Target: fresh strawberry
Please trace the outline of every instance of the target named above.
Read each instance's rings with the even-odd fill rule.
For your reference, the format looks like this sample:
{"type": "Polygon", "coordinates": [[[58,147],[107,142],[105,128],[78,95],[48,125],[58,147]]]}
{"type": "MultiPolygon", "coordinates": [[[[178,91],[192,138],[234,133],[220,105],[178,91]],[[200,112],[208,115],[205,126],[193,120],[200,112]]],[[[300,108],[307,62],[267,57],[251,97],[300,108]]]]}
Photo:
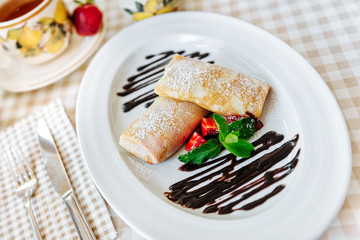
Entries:
{"type": "Polygon", "coordinates": [[[74,1],[80,4],[80,6],[76,8],[73,14],[73,21],[78,34],[83,36],[87,36],[96,34],[98,31],[101,25],[102,21],[102,13],[98,8],[98,7],[92,4],[93,0],[86,0],[85,4],[79,1],[74,1]]]}
{"type": "Polygon", "coordinates": [[[212,118],[203,118],[201,122],[201,132],[204,137],[213,135],[217,135],[219,133],[217,127],[216,123],[215,122],[212,118]]]}
{"type": "Polygon", "coordinates": [[[190,151],[202,145],[207,142],[201,135],[196,132],[194,132],[189,141],[186,145],[185,148],[186,151],[190,151]]]}
{"type": "Polygon", "coordinates": [[[239,120],[245,116],[233,115],[229,115],[231,116],[225,116],[225,118],[228,124],[232,124],[231,123],[236,121],[239,120]]]}

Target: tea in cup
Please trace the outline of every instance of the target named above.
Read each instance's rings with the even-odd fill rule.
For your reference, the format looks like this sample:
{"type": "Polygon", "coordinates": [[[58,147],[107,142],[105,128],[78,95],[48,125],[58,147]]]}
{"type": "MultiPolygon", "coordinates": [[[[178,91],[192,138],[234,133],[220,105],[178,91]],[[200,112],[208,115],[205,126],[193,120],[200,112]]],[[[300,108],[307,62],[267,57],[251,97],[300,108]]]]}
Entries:
{"type": "Polygon", "coordinates": [[[31,64],[38,64],[46,62],[60,55],[67,47],[70,41],[72,26],[66,6],[62,0],[8,0],[0,1],[0,42],[4,48],[4,52],[9,54],[13,57],[31,64]]]}

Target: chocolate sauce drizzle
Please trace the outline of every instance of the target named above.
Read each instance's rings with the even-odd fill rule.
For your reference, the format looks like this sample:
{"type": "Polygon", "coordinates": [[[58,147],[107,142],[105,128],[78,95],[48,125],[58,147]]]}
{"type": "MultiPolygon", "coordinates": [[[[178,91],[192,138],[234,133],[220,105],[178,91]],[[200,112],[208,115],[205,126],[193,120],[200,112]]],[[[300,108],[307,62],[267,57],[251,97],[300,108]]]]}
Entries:
{"type": "MultiPolygon", "coordinates": [[[[139,90],[151,85],[155,86],[157,82],[163,75],[164,70],[166,65],[170,62],[174,54],[179,54],[188,57],[192,58],[196,58],[200,60],[208,57],[210,53],[201,53],[197,51],[187,54],[185,50],[178,51],[174,51],[170,50],[156,54],[149,55],[144,58],[147,60],[151,59],[151,62],[141,66],[137,67],[137,73],[127,78],[127,83],[123,87],[124,90],[117,92],[117,95],[122,97],[131,94],[135,94],[139,90]]],[[[127,102],[123,104],[123,112],[127,112],[131,110],[141,104],[145,102],[145,107],[149,107],[153,101],[157,96],[153,90],[155,88],[150,88],[152,89],[144,93],[138,94],[133,98],[127,102]]],[[[210,63],[214,63],[214,61],[207,61],[210,63]]]]}
{"type": "Polygon", "coordinates": [[[228,154],[205,163],[201,165],[187,164],[182,165],[179,170],[184,171],[193,171],[203,168],[207,169],[174,184],[169,188],[170,192],[165,192],[164,195],[170,200],[185,207],[195,209],[201,208],[205,206],[204,213],[209,213],[228,214],[238,210],[250,210],[260,205],[283,190],[286,185],[280,184],[274,188],[271,192],[260,198],[242,206],[238,206],[242,202],[279,181],[283,179],[293,171],[297,164],[300,152],[300,148],[291,161],[278,168],[270,170],[278,163],[285,159],[292,151],[295,147],[299,139],[299,135],[295,135],[292,139],[284,143],[273,150],[254,160],[256,155],[283,141],[284,136],[271,130],[253,143],[255,149],[249,158],[239,158],[232,154],[228,154]],[[236,170],[235,167],[241,164],[245,165],[236,170]]]}

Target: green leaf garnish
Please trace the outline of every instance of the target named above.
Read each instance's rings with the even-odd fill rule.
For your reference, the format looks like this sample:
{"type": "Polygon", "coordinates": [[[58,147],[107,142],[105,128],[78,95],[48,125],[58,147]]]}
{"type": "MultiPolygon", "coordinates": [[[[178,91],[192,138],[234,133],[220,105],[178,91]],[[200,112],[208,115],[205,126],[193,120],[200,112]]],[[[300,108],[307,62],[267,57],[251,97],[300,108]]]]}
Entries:
{"type": "Polygon", "coordinates": [[[255,127],[255,121],[249,117],[238,120],[228,125],[224,117],[214,113],[213,117],[217,125],[219,132],[219,139],[220,141],[226,149],[235,155],[241,157],[249,157],[254,148],[252,144],[246,141],[246,140],[251,138],[254,134],[256,130],[255,127]]]}
{"type": "Polygon", "coordinates": [[[234,131],[236,132],[232,132],[230,133],[226,136],[224,141],[222,142],[229,143],[233,143],[238,142],[239,135],[239,131],[234,131]]]}
{"type": "Polygon", "coordinates": [[[224,117],[215,113],[213,115],[213,119],[214,119],[218,129],[219,133],[219,138],[220,142],[222,142],[224,141],[226,136],[228,133],[228,125],[224,117]]]}
{"type": "Polygon", "coordinates": [[[214,113],[213,118],[216,124],[219,131],[219,140],[213,138],[209,139],[206,143],[200,146],[185,154],[179,155],[179,160],[185,163],[193,163],[199,165],[203,163],[204,161],[209,159],[214,158],[221,152],[224,147],[229,151],[236,156],[240,157],[245,158],[249,157],[254,149],[253,145],[246,140],[250,139],[253,136],[256,130],[255,125],[255,120],[250,117],[243,118],[228,125],[225,118],[218,114],[214,113]]]}
{"type": "Polygon", "coordinates": [[[185,163],[190,163],[190,162],[198,165],[202,164],[204,161],[209,159],[214,158],[219,155],[219,154],[222,150],[224,148],[220,145],[218,140],[214,138],[212,138],[202,145],[192,150],[185,154],[180,155],[178,158],[181,161],[185,163]]]}
{"type": "Polygon", "coordinates": [[[250,156],[253,150],[254,150],[254,146],[250,143],[247,141],[243,139],[237,139],[237,141],[229,142],[224,142],[223,144],[226,149],[235,155],[239,157],[245,158],[250,156]]]}
{"type": "Polygon", "coordinates": [[[231,132],[238,131],[239,133],[239,137],[240,139],[244,139],[246,140],[251,138],[254,134],[256,130],[255,125],[255,120],[250,117],[246,117],[248,118],[243,118],[230,124],[228,127],[228,132],[231,133],[231,132]]]}

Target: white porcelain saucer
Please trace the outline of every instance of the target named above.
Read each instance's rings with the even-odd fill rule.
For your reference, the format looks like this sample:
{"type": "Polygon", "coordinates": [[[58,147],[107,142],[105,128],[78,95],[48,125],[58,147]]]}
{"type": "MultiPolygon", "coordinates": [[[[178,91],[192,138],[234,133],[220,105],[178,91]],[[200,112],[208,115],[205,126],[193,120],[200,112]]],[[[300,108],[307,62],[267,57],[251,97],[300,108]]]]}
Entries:
{"type": "Polygon", "coordinates": [[[75,70],[85,62],[97,49],[102,41],[105,32],[106,24],[103,22],[102,26],[98,33],[94,36],[82,37],[77,34],[75,29],[73,29],[73,33],[69,47],[58,57],[44,64],[32,66],[15,60],[5,54],[3,49],[1,47],[0,54],[0,88],[13,92],[22,92],[34,90],[46,86],[59,80],[66,76],[75,70]]]}

